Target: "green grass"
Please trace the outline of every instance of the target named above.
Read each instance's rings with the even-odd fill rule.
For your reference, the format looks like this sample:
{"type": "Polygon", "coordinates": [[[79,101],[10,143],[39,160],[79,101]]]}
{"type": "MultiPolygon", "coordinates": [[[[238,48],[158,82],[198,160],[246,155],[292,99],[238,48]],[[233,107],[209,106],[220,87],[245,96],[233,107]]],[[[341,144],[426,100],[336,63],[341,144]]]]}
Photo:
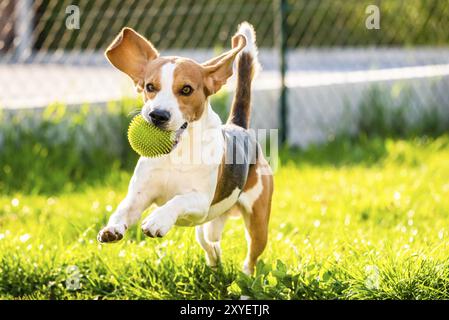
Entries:
{"type": "Polygon", "coordinates": [[[406,140],[376,138],[352,140],[339,139],[327,145],[306,150],[283,150],[279,169],[275,176],[275,189],[268,246],[257,269],[256,277],[249,278],[239,272],[246,250],[242,218],[228,221],[223,240],[223,266],[216,272],[206,267],[202,251],[195,241],[193,228],[175,228],[163,239],[147,239],[137,226],[131,229],[120,244],[98,245],[95,235],[125,194],[131,170],[115,170],[100,182],[86,183],[78,190],[31,195],[18,191],[0,197],[0,298],[9,299],[166,299],[237,299],[243,294],[256,298],[282,299],[449,299],[449,135],[437,138],[417,138],[406,140]],[[80,288],[72,291],[67,279],[79,279],[80,288]]]}

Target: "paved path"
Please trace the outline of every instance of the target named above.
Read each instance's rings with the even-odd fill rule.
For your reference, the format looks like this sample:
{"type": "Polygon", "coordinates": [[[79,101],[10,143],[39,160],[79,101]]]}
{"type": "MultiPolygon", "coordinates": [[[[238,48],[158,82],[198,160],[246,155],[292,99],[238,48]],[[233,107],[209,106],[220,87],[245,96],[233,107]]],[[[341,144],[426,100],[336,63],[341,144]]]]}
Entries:
{"type": "MultiPolygon", "coordinates": [[[[103,56],[98,54],[82,62],[83,55],[78,58],[68,57],[69,64],[58,64],[44,59],[45,64],[0,64],[0,107],[9,108],[26,108],[41,107],[56,101],[68,104],[99,103],[119,99],[124,96],[135,96],[135,92],[128,78],[107,64],[103,56]],[[93,57],[97,59],[96,65],[92,65],[93,57]]],[[[286,82],[289,87],[323,87],[322,93],[326,92],[327,85],[360,82],[366,82],[441,76],[449,75],[449,49],[424,49],[411,50],[389,49],[359,49],[297,50],[290,52],[288,57],[289,71],[286,82]]],[[[279,75],[276,70],[277,60],[274,50],[261,50],[260,57],[264,69],[255,83],[255,90],[272,90],[279,87],[279,75]]],[[[165,52],[166,55],[178,54],[195,58],[199,61],[204,61],[215,55],[211,50],[187,52],[165,52]]],[[[232,78],[228,85],[231,90],[234,86],[232,78]]]]}

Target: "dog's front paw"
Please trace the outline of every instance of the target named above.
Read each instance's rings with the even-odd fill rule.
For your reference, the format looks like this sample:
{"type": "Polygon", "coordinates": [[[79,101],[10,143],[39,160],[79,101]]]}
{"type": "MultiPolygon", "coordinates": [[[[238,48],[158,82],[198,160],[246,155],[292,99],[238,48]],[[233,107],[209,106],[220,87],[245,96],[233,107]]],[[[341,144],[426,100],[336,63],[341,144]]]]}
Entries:
{"type": "Polygon", "coordinates": [[[142,224],[142,230],[144,234],[150,237],[161,237],[165,236],[175,223],[174,219],[171,218],[169,214],[165,215],[153,213],[144,220],[142,224]]]}
{"type": "Polygon", "coordinates": [[[97,240],[102,243],[109,243],[116,242],[122,239],[127,226],[123,225],[110,225],[112,226],[107,226],[105,227],[98,233],[97,240]]]}

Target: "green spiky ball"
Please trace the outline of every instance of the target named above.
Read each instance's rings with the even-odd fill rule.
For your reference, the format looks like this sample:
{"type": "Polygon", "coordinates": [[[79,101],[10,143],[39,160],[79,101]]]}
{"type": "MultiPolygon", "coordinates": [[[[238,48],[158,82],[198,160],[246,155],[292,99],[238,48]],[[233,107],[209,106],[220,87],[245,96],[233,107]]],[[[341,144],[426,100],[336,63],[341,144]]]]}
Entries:
{"type": "Polygon", "coordinates": [[[148,157],[152,158],[167,154],[172,150],[175,143],[175,132],[163,130],[149,123],[139,114],[132,119],[128,129],[128,139],[133,150],[143,157],[148,157]]]}

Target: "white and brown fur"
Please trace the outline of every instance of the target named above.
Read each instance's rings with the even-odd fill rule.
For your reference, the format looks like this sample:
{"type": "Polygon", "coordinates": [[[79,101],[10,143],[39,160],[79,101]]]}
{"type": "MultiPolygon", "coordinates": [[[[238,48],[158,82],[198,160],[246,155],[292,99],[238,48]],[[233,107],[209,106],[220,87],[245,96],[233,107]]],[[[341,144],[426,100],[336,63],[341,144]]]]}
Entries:
{"type": "Polygon", "coordinates": [[[172,153],[193,155],[200,144],[202,154],[215,161],[185,163],[173,161],[171,154],[155,158],[140,157],[130,182],[127,195],[110,218],[108,224],[98,233],[98,240],[103,243],[121,240],[127,228],[138,221],[143,211],[154,203],[158,206],[142,223],[143,232],[150,237],[163,237],[174,225],[185,226],[196,226],[196,238],[206,253],[206,259],[209,265],[215,267],[220,261],[221,254],[220,241],[225,222],[232,212],[239,211],[244,219],[248,244],[248,251],[244,266],[245,273],[252,273],[258,258],[266,247],[273,183],[271,172],[258,144],[248,132],[250,118],[251,82],[258,66],[255,34],[252,26],[246,22],[241,24],[238,31],[232,40],[232,49],[217,57],[201,64],[189,59],[178,57],[160,57],[158,52],[150,42],[130,28],[124,28],[105,52],[111,64],[131,77],[138,91],[143,92],[145,102],[141,114],[150,122],[155,120],[148,115],[155,110],[165,110],[171,115],[163,127],[170,130],[177,130],[187,122],[188,126],[181,134],[181,141],[172,153]],[[234,62],[237,70],[237,87],[228,121],[224,126],[220,119],[210,106],[208,97],[217,92],[232,74],[234,62]],[[192,90],[190,95],[181,94],[187,84],[192,90]],[[230,161],[229,157],[237,158],[241,161],[230,161]],[[193,139],[200,140],[198,145],[193,139]]]}

